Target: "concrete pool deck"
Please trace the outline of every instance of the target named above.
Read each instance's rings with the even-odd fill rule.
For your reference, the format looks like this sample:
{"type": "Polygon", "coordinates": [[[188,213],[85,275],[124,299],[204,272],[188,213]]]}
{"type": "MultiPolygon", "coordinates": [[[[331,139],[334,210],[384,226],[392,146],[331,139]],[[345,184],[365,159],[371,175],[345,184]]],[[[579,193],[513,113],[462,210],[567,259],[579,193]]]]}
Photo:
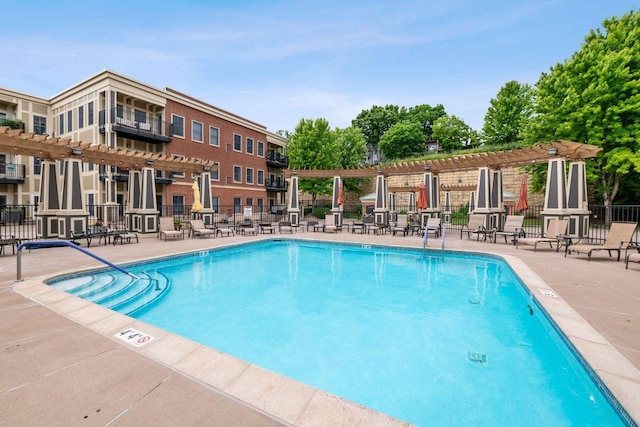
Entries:
{"type": "MultiPolygon", "coordinates": [[[[3,349],[0,365],[0,404],[3,409],[2,425],[70,425],[82,422],[87,425],[191,425],[195,424],[236,425],[405,425],[399,421],[174,335],[42,285],[42,279],[54,274],[101,266],[98,262],[69,247],[25,251],[22,257],[22,282],[16,282],[16,257],[4,254],[0,258],[0,337],[3,349]],[[138,348],[113,336],[127,328],[135,328],[156,338],[138,348]]],[[[628,269],[605,253],[595,255],[590,263],[585,256],[570,255],[566,258],[555,250],[530,248],[462,239],[452,231],[446,238],[446,249],[493,253],[505,257],[545,308],[636,422],[640,422],[640,266],[632,263],[628,269]]],[[[115,263],[203,249],[267,238],[295,238],[416,247],[422,247],[422,239],[416,236],[368,235],[343,233],[299,232],[295,234],[193,239],[166,242],[157,240],[154,235],[141,235],[139,244],[111,245],[92,245],[89,250],[115,263]]],[[[439,249],[440,239],[429,239],[429,248],[439,249]]]]}

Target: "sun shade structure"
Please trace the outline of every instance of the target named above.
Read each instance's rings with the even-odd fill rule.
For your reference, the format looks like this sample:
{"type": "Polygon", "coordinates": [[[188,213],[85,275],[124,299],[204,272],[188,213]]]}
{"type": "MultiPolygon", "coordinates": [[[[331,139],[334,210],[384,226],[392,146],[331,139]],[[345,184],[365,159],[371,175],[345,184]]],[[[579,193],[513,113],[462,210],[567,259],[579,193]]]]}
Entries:
{"type": "Polygon", "coordinates": [[[169,155],[163,154],[154,154],[126,148],[110,148],[106,146],[92,144],[88,142],[73,142],[69,139],[52,138],[45,135],[37,135],[33,133],[25,133],[20,130],[14,130],[7,127],[0,127],[0,150],[11,153],[32,156],[54,161],[69,158],[76,158],[85,163],[89,163],[124,167],[132,169],[140,169],[144,167],[152,167],[157,170],[181,172],[198,174],[215,169],[214,161],[189,158],[173,158],[169,155]]]}
{"type": "MultiPolygon", "coordinates": [[[[389,165],[382,165],[383,175],[412,175],[423,173],[427,164],[431,173],[439,173],[474,170],[484,166],[494,170],[512,166],[522,166],[540,162],[546,162],[552,151],[554,156],[575,160],[582,160],[595,157],[603,149],[593,145],[564,140],[554,142],[535,144],[531,146],[514,149],[491,152],[460,155],[456,155],[449,158],[394,163],[389,165]]],[[[298,178],[331,178],[338,175],[342,178],[378,176],[380,165],[355,168],[322,170],[300,169],[296,170],[298,178]]],[[[285,170],[284,174],[287,178],[292,176],[292,170],[285,170]]]]}

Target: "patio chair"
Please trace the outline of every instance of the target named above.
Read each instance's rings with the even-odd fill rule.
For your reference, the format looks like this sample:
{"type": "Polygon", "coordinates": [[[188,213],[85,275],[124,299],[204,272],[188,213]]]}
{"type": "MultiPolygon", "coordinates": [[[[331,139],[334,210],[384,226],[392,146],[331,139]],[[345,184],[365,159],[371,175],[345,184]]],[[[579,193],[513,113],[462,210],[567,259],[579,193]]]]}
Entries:
{"type": "Polygon", "coordinates": [[[406,214],[400,214],[397,216],[397,220],[395,223],[391,228],[390,226],[390,230],[394,236],[395,236],[397,232],[402,232],[403,236],[406,236],[408,232],[409,227],[408,222],[408,215],[406,214]]]}
{"type": "Polygon", "coordinates": [[[241,233],[244,237],[248,234],[252,234],[257,236],[259,231],[257,227],[253,222],[253,220],[249,219],[243,219],[242,221],[238,223],[236,229],[237,233],[241,233]]]}
{"type": "Polygon", "coordinates": [[[427,220],[426,226],[425,227],[427,231],[427,233],[429,233],[433,232],[435,237],[439,236],[441,232],[441,219],[438,217],[429,217],[427,220]]]}
{"type": "Polygon", "coordinates": [[[17,248],[18,244],[18,240],[12,236],[4,236],[0,235],[0,254],[2,254],[5,246],[11,246],[13,254],[15,255],[15,249],[17,248]]]}
{"type": "Polygon", "coordinates": [[[341,231],[340,227],[336,224],[335,219],[335,215],[331,214],[327,214],[325,217],[324,227],[323,231],[326,232],[333,232],[338,233],[336,232],[341,231]]]}
{"type": "Polygon", "coordinates": [[[285,232],[293,234],[294,229],[290,221],[280,221],[278,224],[278,230],[280,234],[285,233],[285,232]]]}
{"type": "Polygon", "coordinates": [[[537,249],[537,245],[540,243],[548,243],[552,249],[554,244],[556,244],[556,251],[557,253],[564,240],[564,236],[567,230],[568,224],[568,220],[564,219],[550,219],[543,237],[536,237],[520,238],[516,240],[516,250],[521,244],[534,246],[534,253],[537,249]]]}
{"type": "Polygon", "coordinates": [[[617,261],[620,261],[621,250],[626,249],[630,244],[637,225],[635,222],[612,222],[610,229],[604,244],[598,245],[581,244],[569,245],[565,253],[565,256],[573,252],[587,254],[589,262],[593,251],[597,251],[604,250],[608,251],[610,258],[612,251],[617,251],[617,261]]]}
{"type": "Polygon", "coordinates": [[[524,215],[508,215],[503,226],[502,230],[498,230],[494,232],[494,243],[497,243],[497,236],[503,236],[506,244],[507,242],[507,238],[511,236],[511,240],[514,245],[516,244],[516,240],[521,237],[526,237],[523,227],[524,215]]]}
{"type": "Polygon", "coordinates": [[[198,237],[209,236],[213,235],[215,237],[216,230],[206,227],[203,220],[199,219],[189,220],[190,228],[190,237],[198,237]]]}
{"type": "Polygon", "coordinates": [[[171,237],[177,240],[183,238],[183,231],[175,229],[174,221],[173,217],[160,217],[158,227],[158,238],[162,239],[163,235],[166,242],[167,238],[171,237]]]}
{"type": "Polygon", "coordinates": [[[486,220],[486,215],[476,214],[471,214],[467,225],[463,225],[461,231],[461,240],[463,233],[467,233],[468,240],[470,239],[472,234],[476,234],[478,242],[480,235],[483,235],[486,241],[487,231],[485,224],[486,220]]]}
{"type": "Polygon", "coordinates": [[[626,256],[625,264],[625,268],[628,269],[629,262],[633,262],[640,263],[640,252],[636,253],[631,253],[626,256]]]}

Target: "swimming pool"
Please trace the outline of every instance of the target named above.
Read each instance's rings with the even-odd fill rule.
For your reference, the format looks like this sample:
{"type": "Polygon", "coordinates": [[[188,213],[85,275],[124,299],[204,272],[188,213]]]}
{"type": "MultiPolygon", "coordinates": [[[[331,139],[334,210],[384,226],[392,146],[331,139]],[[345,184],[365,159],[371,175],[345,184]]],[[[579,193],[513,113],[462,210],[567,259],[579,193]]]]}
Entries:
{"type": "MultiPolygon", "coordinates": [[[[217,251],[205,251],[186,257],[176,257],[162,262],[133,266],[131,270],[162,282],[153,285],[165,290],[161,302],[146,305],[131,314],[136,318],[346,398],[416,424],[503,424],[525,419],[524,424],[581,425],[621,424],[620,418],[540,308],[504,263],[492,257],[425,253],[421,251],[289,241],[272,241],[217,251]]],[[[63,288],[79,287],[90,298],[109,281],[73,277],[68,282],[58,281],[55,286],[63,288]]]]}

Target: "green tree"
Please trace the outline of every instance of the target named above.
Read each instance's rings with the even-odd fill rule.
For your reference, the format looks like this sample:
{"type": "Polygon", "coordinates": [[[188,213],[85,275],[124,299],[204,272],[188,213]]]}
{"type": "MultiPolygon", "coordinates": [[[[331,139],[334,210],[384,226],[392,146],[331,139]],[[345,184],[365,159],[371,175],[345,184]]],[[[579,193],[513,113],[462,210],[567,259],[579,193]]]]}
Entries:
{"type": "Polygon", "coordinates": [[[495,98],[491,99],[489,108],[484,118],[483,135],[485,143],[492,145],[504,144],[521,141],[523,138],[523,133],[533,113],[534,95],[533,89],[527,84],[521,84],[516,81],[509,81],[499,91],[495,98]]]}
{"type": "Polygon", "coordinates": [[[474,134],[470,127],[460,119],[454,115],[450,116],[446,115],[437,119],[433,126],[433,136],[438,142],[440,149],[446,152],[458,150],[474,144],[472,138],[474,134]]]}
{"type": "Polygon", "coordinates": [[[423,128],[420,122],[409,120],[404,120],[393,125],[390,129],[385,132],[380,140],[379,145],[382,153],[386,158],[393,159],[398,159],[407,157],[418,154],[424,154],[426,137],[423,132],[423,128]]]}
{"type": "MultiPolygon", "coordinates": [[[[297,125],[293,133],[289,135],[289,141],[287,145],[287,152],[289,159],[289,168],[294,169],[329,169],[339,167],[339,151],[336,141],[336,134],[330,129],[328,121],[322,117],[315,120],[307,119],[301,119],[297,125]]],[[[311,193],[313,207],[315,207],[317,195],[328,195],[332,193],[332,179],[318,179],[304,178],[299,180],[299,190],[311,193]]]]}
{"type": "Polygon", "coordinates": [[[614,202],[626,177],[636,176],[640,169],[640,78],[640,16],[638,12],[631,11],[619,18],[615,17],[604,21],[602,29],[593,30],[587,35],[581,48],[568,60],[551,68],[550,72],[543,73],[537,84],[535,114],[527,131],[527,139],[533,141],[567,139],[599,146],[604,149],[589,166],[588,177],[590,186],[607,206],[614,202]]]}
{"type": "Polygon", "coordinates": [[[401,120],[403,115],[407,113],[403,107],[402,111],[397,105],[387,105],[384,107],[374,105],[371,109],[362,111],[352,122],[352,126],[361,130],[367,145],[367,149],[376,155],[378,160],[382,160],[379,145],[380,139],[385,132],[393,125],[401,120]]]}
{"type": "Polygon", "coordinates": [[[427,139],[432,138],[432,127],[436,120],[441,117],[447,115],[443,105],[439,104],[433,107],[427,104],[423,104],[409,108],[407,115],[407,119],[420,123],[422,127],[423,133],[427,139]]]}

